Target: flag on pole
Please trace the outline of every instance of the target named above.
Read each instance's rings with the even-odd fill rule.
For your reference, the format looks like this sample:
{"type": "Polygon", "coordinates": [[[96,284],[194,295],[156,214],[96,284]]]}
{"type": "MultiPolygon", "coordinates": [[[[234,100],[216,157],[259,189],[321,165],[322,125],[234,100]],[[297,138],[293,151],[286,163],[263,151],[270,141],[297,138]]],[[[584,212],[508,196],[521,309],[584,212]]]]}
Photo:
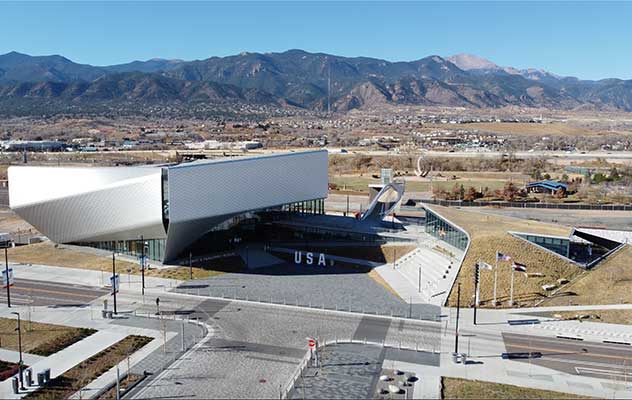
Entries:
{"type": "Polygon", "coordinates": [[[496,254],[496,260],[499,261],[510,261],[511,259],[512,258],[508,255],[498,252],[496,254]]]}
{"type": "Polygon", "coordinates": [[[512,268],[513,266],[514,271],[522,272],[526,273],[527,271],[526,265],[517,262],[513,262],[512,268]]]}
{"type": "Polygon", "coordinates": [[[493,266],[489,264],[482,261],[479,261],[478,263],[480,268],[483,269],[489,270],[493,270],[493,266]]]}

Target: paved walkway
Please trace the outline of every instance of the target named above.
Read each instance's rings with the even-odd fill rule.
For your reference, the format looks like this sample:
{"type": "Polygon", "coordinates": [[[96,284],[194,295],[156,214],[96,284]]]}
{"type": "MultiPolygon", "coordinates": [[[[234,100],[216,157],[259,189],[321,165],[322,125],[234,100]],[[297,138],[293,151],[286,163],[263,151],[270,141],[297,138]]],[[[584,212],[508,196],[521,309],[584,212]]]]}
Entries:
{"type": "MultiPolygon", "coordinates": [[[[0,348],[0,360],[15,363],[19,363],[19,352],[12,350],[0,348]]],[[[26,353],[22,353],[22,356],[24,364],[30,366],[40,361],[45,357],[33,354],[26,353]]]]}
{"type": "MultiPolygon", "coordinates": [[[[87,359],[126,337],[127,333],[114,330],[100,331],[60,351],[37,362],[31,366],[34,376],[46,369],[51,368],[51,378],[55,378],[87,359]]],[[[23,397],[28,393],[36,390],[38,387],[27,387],[28,390],[17,395],[13,393],[11,379],[0,382],[0,398],[7,399],[14,399],[23,397]]]]}
{"type": "MultiPolygon", "coordinates": [[[[109,279],[112,274],[99,271],[51,266],[35,264],[9,263],[14,270],[14,274],[16,278],[44,281],[59,282],[81,285],[102,287],[111,285],[109,279]]],[[[145,276],[145,285],[146,291],[165,291],[178,285],[181,281],[170,279],[151,277],[145,276]]],[[[124,290],[141,291],[141,275],[125,274],[120,274],[120,290],[124,290]]]]}

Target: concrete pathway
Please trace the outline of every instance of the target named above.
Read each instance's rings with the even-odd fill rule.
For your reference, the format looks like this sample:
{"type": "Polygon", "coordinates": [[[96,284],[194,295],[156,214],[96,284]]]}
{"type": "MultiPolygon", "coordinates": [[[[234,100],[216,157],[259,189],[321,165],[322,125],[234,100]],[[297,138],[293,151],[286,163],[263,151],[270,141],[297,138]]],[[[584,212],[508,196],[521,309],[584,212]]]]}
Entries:
{"type": "MultiPolygon", "coordinates": [[[[19,352],[12,350],[0,348],[0,360],[15,363],[19,363],[19,352]]],[[[26,353],[22,353],[22,356],[24,364],[29,366],[33,365],[38,362],[45,358],[45,357],[37,355],[26,353]]]]}
{"type": "MultiPolygon", "coordinates": [[[[106,331],[99,331],[92,335],[56,353],[37,362],[31,366],[35,377],[37,373],[49,368],[51,369],[51,379],[61,375],[78,364],[126,337],[128,333],[115,330],[110,330],[106,331]]],[[[7,399],[14,399],[23,397],[30,392],[35,391],[38,387],[27,387],[28,390],[17,395],[13,393],[11,379],[0,382],[0,398],[7,399]]]]}
{"type": "MultiPolygon", "coordinates": [[[[15,277],[21,279],[25,279],[91,286],[110,286],[110,281],[111,271],[107,272],[81,269],[34,264],[8,263],[13,267],[15,277]]],[[[151,277],[145,276],[145,289],[154,291],[165,291],[177,286],[182,282],[178,280],[162,278],[151,277]]],[[[131,290],[140,292],[141,288],[141,276],[132,274],[120,274],[120,291],[131,290]]]]}

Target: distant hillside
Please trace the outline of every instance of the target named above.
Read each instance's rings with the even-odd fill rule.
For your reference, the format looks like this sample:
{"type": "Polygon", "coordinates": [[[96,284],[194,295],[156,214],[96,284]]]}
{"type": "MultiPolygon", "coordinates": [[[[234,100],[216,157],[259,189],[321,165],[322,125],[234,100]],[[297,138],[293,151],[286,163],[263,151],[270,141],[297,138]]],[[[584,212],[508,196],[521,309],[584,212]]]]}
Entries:
{"type": "Polygon", "coordinates": [[[75,63],[61,56],[31,56],[14,52],[0,56],[0,102],[5,106],[24,103],[17,100],[54,98],[57,102],[67,102],[79,110],[96,101],[107,101],[114,104],[118,101],[197,103],[235,102],[273,105],[277,107],[297,107],[309,110],[326,110],[330,100],[332,109],[341,112],[357,108],[373,108],[389,104],[432,105],[495,108],[509,105],[558,109],[587,108],[632,111],[632,81],[613,79],[586,81],[571,77],[562,77],[543,70],[501,67],[488,60],[472,55],[463,54],[446,58],[431,56],[408,62],[393,62],[367,57],[344,57],[320,53],[310,53],[300,50],[291,50],[279,53],[246,53],[225,57],[214,57],[197,61],[155,59],[101,67],[75,63]]]}

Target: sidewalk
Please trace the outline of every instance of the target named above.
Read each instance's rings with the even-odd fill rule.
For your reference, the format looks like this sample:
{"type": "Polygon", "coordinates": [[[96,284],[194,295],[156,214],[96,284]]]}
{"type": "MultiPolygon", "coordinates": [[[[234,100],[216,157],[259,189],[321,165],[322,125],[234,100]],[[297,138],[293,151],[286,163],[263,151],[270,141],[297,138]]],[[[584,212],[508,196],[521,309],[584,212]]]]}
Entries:
{"type": "MultiPolygon", "coordinates": [[[[0,348],[0,360],[15,363],[19,363],[19,352],[12,350],[0,348]]],[[[37,355],[22,352],[23,361],[25,365],[31,366],[45,358],[45,357],[37,355]]]]}
{"type": "MultiPolygon", "coordinates": [[[[101,287],[110,285],[111,271],[107,272],[83,269],[51,266],[35,264],[9,263],[14,270],[14,274],[17,279],[25,279],[42,281],[61,282],[73,285],[97,286],[101,287]]],[[[178,280],[162,278],[151,277],[145,276],[145,290],[162,291],[176,287],[183,282],[178,280]]],[[[141,275],[119,273],[120,277],[120,291],[131,290],[140,292],[141,288],[141,275]]]]}
{"type": "MultiPolygon", "coordinates": [[[[107,331],[99,331],[92,335],[56,353],[37,362],[31,366],[34,376],[48,368],[51,368],[51,379],[59,376],[80,363],[126,337],[128,333],[115,330],[109,330],[107,331]]],[[[34,387],[27,388],[28,390],[17,395],[13,393],[11,379],[0,382],[0,398],[7,399],[13,399],[20,398],[38,388],[34,387]]]]}

